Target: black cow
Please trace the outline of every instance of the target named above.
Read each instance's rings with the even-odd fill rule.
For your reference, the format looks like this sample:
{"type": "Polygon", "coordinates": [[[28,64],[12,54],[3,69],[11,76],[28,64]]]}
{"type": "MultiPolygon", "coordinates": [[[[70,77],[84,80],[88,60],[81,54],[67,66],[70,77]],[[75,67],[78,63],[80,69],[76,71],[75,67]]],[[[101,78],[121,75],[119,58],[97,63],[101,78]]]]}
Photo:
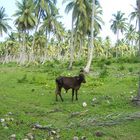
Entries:
{"type": "Polygon", "coordinates": [[[86,83],[84,74],[82,73],[81,73],[77,76],[73,77],[69,77],[61,76],[57,78],[56,79],[56,101],[58,101],[57,96],[58,94],[63,102],[63,99],[61,95],[61,90],[63,87],[66,91],[66,92],[70,89],[72,89],[72,100],[73,102],[74,93],[75,91],[76,96],[76,100],[78,100],[78,96],[77,95],[79,89],[81,85],[81,83],[86,83]]]}

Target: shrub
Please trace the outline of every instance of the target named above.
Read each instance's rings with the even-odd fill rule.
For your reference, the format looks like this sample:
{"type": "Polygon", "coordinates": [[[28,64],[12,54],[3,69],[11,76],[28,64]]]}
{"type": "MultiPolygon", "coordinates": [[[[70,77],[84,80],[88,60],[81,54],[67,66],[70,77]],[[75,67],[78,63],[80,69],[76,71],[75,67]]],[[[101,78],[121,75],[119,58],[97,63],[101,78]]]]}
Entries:
{"type": "Polygon", "coordinates": [[[133,72],[133,68],[131,67],[129,68],[128,69],[129,72],[133,72]]]}
{"type": "Polygon", "coordinates": [[[121,71],[125,69],[125,68],[122,64],[119,68],[120,71],[121,69],[121,71]]]}
{"type": "Polygon", "coordinates": [[[111,65],[111,60],[106,60],[105,63],[107,65],[111,65]]]}
{"type": "Polygon", "coordinates": [[[21,79],[17,79],[18,84],[19,83],[22,83],[27,82],[27,75],[26,74],[24,75],[23,76],[21,79]]]}
{"type": "Polygon", "coordinates": [[[134,56],[132,57],[121,57],[116,60],[117,63],[140,63],[140,57],[134,56]]]}
{"type": "Polygon", "coordinates": [[[104,70],[100,72],[99,77],[99,78],[103,78],[107,76],[108,76],[108,72],[106,68],[104,69],[102,69],[104,70]]]}
{"type": "Polygon", "coordinates": [[[79,60],[81,61],[76,61],[74,62],[74,66],[83,66],[85,64],[84,61],[85,60],[79,60]]]}

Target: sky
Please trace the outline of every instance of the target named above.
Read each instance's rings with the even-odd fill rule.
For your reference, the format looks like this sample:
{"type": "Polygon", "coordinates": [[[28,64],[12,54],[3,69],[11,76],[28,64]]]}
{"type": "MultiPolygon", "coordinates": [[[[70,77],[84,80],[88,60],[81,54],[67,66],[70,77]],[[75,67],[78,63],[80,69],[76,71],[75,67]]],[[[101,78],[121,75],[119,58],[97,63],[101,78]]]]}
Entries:
{"type": "MultiPolygon", "coordinates": [[[[125,13],[125,17],[127,18],[129,14],[133,11],[133,7],[132,6],[136,7],[136,0],[99,0],[100,3],[103,9],[103,20],[105,23],[105,24],[102,28],[102,30],[100,34],[104,39],[106,36],[110,36],[110,37],[114,43],[115,39],[116,41],[116,36],[114,35],[110,29],[110,21],[112,17],[112,14],[116,14],[118,10],[125,13]]],[[[57,7],[59,8],[59,12],[62,17],[60,20],[64,25],[65,28],[66,26],[66,29],[71,29],[71,12],[70,14],[66,14],[65,12],[65,8],[66,4],[61,5],[63,0],[57,0],[57,7]]],[[[4,7],[8,16],[9,17],[14,20],[16,18],[12,16],[16,10],[16,4],[15,6],[16,0],[0,0],[0,7],[4,7]]],[[[0,37],[0,41],[4,40],[4,39],[7,35],[3,34],[5,35],[2,37],[0,37]]],[[[10,21],[9,23],[12,28],[14,24],[13,21],[10,21]]]]}

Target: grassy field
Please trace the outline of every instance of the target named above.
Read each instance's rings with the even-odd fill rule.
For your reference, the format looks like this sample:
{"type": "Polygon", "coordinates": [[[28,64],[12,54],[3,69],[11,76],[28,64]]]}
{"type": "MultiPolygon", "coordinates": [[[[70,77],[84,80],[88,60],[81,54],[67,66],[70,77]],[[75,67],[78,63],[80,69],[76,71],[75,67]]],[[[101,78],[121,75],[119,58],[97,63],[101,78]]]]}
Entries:
{"type": "Polygon", "coordinates": [[[71,99],[71,90],[67,93],[63,90],[63,94],[64,102],[59,101],[55,102],[55,78],[60,75],[69,75],[73,76],[78,74],[84,62],[76,62],[72,71],[66,70],[67,63],[52,62],[48,62],[44,65],[32,66],[25,67],[12,64],[0,65],[0,140],[8,140],[12,134],[15,134],[17,140],[21,140],[27,138],[31,140],[33,136],[37,140],[50,140],[54,139],[67,140],[72,140],[74,136],[80,139],[84,136],[89,140],[139,140],[140,136],[140,108],[135,106],[131,102],[131,98],[137,94],[138,84],[138,72],[140,69],[140,63],[121,61],[123,62],[104,61],[102,60],[94,62],[91,68],[92,70],[90,74],[86,75],[86,83],[82,85],[79,91],[79,100],[72,102],[71,99]],[[86,107],[82,106],[83,102],[87,103],[86,107]]]}

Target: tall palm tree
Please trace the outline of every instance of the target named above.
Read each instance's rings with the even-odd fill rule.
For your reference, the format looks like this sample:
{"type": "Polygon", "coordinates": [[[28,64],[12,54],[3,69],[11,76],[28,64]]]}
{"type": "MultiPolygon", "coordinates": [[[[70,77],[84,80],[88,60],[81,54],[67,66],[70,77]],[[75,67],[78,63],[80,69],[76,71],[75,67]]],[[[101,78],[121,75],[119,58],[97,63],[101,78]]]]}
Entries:
{"type": "Polygon", "coordinates": [[[0,36],[2,36],[4,31],[6,33],[9,31],[7,30],[12,28],[8,25],[7,21],[11,19],[9,18],[8,17],[5,12],[5,8],[1,7],[0,10],[0,36]]]}
{"type": "Polygon", "coordinates": [[[62,25],[58,20],[59,17],[60,19],[60,16],[56,15],[52,16],[54,15],[49,15],[45,18],[44,19],[44,20],[40,28],[40,30],[43,30],[46,34],[47,40],[51,39],[50,38],[50,34],[52,33],[57,34],[57,29],[59,31],[60,28],[63,28],[62,25]]]}
{"type": "MultiPolygon", "coordinates": [[[[138,15],[139,26],[139,57],[140,55],[140,1],[138,0],[137,1],[138,12],[139,14],[138,13],[139,17],[138,15]]],[[[140,94],[140,89],[139,91],[139,96],[140,94]]]]}
{"type": "MultiPolygon", "coordinates": [[[[140,1],[138,0],[137,1],[137,5],[138,9],[139,13],[138,11],[139,15],[139,57],[140,55],[140,1]]],[[[137,98],[139,99],[139,105],[140,103],[140,72],[139,74],[139,85],[138,94],[137,98]]]]}
{"type": "Polygon", "coordinates": [[[28,30],[33,29],[36,23],[36,18],[34,14],[34,5],[33,0],[27,0],[29,1],[25,0],[20,1],[22,2],[17,1],[16,4],[17,8],[18,8],[15,13],[14,16],[17,17],[15,21],[15,25],[17,25],[19,30],[27,32],[28,30]]]}
{"type": "Polygon", "coordinates": [[[113,19],[111,19],[112,24],[111,25],[111,29],[113,32],[113,33],[117,35],[117,42],[119,39],[119,34],[120,32],[123,33],[127,26],[126,20],[128,19],[126,18],[124,18],[125,13],[120,12],[122,11],[117,11],[117,14],[113,14],[113,19]]]}
{"type": "MultiPolygon", "coordinates": [[[[70,48],[71,46],[70,51],[71,49],[70,54],[70,61],[69,68],[72,68],[72,64],[74,59],[73,57],[74,51],[73,43],[74,45],[74,35],[75,33],[73,32],[78,30],[82,31],[83,37],[87,36],[91,36],[91,28],[92,6],[92,2],[91,0],[87,1],[83,0],[71,0],[67,5],[65,10],[67,13],[72,10],[72,26],[71,43],[70,48]]],[[[100,18],[96,18],[98,12],[93,12],[96,14],[95,18],[97,21],[97,22],[95,20],[95,23],[97,23],[98,24],[94,24],[95,25],[99,25],[98,22],[99,19],[100,21],[100,18]]],[[[95,4],[99,6],[100,6],[98,0],[95,0],[95,4]]],[[[62,2],[66,2],[69,0],[65,0],[62,2]]],[[[98,27],[100,26],[98,26],[97,29],[99,29],[98,27]]]]}
{"type": "Polygon", "coordinates": [[[125,36],[126,40],[130,46],[134,46],[134,40],[136,42],[138,39],[138,32],[137,34],[136,30],[133,25],[129,25],[126,31],[125,36]]]}
{"type": "MultiPolygon", "coordinates": [[[[40,24],[41,19],[44,19],[42,20],[47,19],[45,18],[49,15],[53,15],[57,13],[58,12],[56,7],[55,7],[57,0],[34,0],[35,8],[35,14],[37,18],[37,22],[35,28],[35,34],[37,33],[38,29],[38,28],[40,24]]],[[[32,61],[33,57],[33,50],[35,43],[35,36],[34,34],[33,41],[31,48],[31,54],[30,54],[31,56],[30,61],[32,61]]]]}
{"type": "MultiPolygon", "coordinates": [[[[135,104],[140,105],[140,71],[139,73],[139,82],[138,93],[136,97],[132,100],[135,104]]],[[[140,1],[138,0],[137,0],[137,4],[139,16],[138,15],[139,27],[139,34],[140,32],[140,1]]],[[[140,56],[140,33],[139,35],[139,58],[140,56]]]]}
{"type": "Polygon", "coordinates": [[[137,28],[138,22],[139,12],[138,11],[138,7],[137,6],[132,8],[134,8],[134,11],[130,13],[129,17],[130,15],[130,22],[133,20],[135,20],[135,28],[137,28]]]}
{"type": "MultiPolygon", "coordinates": [[[[67,68],[72,69],[72,67],[74,59],[74,54],[73,56],[74,52],[74,23],[76,19],[78,14],[79,14],[79,10],[80,8],[78,7],[82,7],[81,10],[85,10],[85,6],[84,8],[83,5],[82,0],[81,2],[78,0],[71,0],[67,5],[65,9],[65,12],[68,13],[72,10],[72,21],[71,26],[72,24],[71,31],[71,37],[70,52],[70,60],[69,67],[67,68]],[[80,5],[81,3],[82,5],[83,6],[80,5]]],[[[63,3],[65,3],[70,0],[63,0],[63,3]]]]}
{"type": "Polygon", "coordinates": [[[85,66],[84,71],[88,73],[89,72],[92,61],[93,56],[93,52],[94,42],[95,36],[96,38],[101,29],[101,24],[105,24],[104,23],[101,17],[102,13],[102,9],[98,1],[94,0],[92,0],[92,13],[89,13],[87,14],[92,16],[88,16],[88,22],[89,20],[87,28],[88,37],[90,41],[90,46],[88,48],[88,59],[86,67],[85,66]]]}
{"type": "Polygon", "coordinates": [[[89,53],[90,51],[87,64],[85,68],[84,67],[84,71],[88,73],[89,71],[92,60],[93,54],[93,50],[94,44],[93,46],[94,42],[93,44],[94,38],[94,16],[95,4],[95,0],[93,0],[92,3],[92,14],[91,27],[91,40],[90,45],[90,49],[89,53]]]}
{"type": "Polygon", "coordinates": [[[104,47],[105,53],[106,58],[108,58],[110,54],[111,42],[111,40],[108,35],[105,39],[104,43],[104,47]]]}
{"type": "MultiPolygon", "coordinates": [[[[113,14],[113,19],[111,19],[112,24],[111,25],[111,29],[114,33],[114,35],[115,33],[117,37],[116,42],[116,44],[118,43],[119,39],[120,31],[122,33],[126,30],[127,26],[126,20],[128,19],[124,17],[125,14],[120,11],[117,11],[117,14],[113,14]]],[[[118,56],[117,51],[117,45],[116,46],[116,58],[118,56]]]]}
{"type": "Polygon", "coordinates": [[[19,32],[21,32],[21,34],[23,34],[22,40],[22,44],[20,48],[21,49],[20,52],[20,63],[24,63],[26,59],[25,56],[26,40],[26,34],[30,33],[29,32],[29,30],[33,29],[36,23],[36,18],[34,12],[34,5],[33,0],[22,0],[21,2],[17,1],[16,4],[17,8],[18,8],[15,13],[14,16],[17,17],[15,21],[15,25],[16,25],[19,32]]]}

